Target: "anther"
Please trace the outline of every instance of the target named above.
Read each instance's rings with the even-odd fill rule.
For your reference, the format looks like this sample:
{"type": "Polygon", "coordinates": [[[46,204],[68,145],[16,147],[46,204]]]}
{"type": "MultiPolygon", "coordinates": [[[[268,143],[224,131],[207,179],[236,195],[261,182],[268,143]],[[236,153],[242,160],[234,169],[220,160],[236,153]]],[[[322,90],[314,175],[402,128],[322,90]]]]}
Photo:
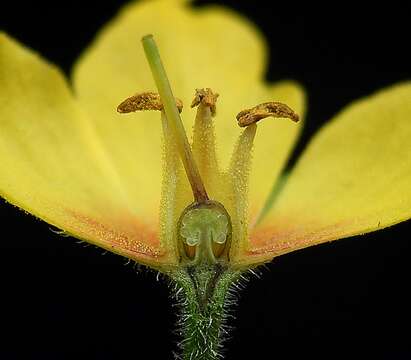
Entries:
{"type": "Polygon", "coordinates": [[[243,110],[236,116],[238,123],[239,127],[245,127],[257,122],[267,117],[284,118],[288,118],[295,122],[299,122],[299,116],[287,105],[280,102],[267,102],[256,106],[250,109],[243,110]]]}
{"type": "Polygon", "coordinates": [[[201,104],[205,106],[210,108],[212,116],[215,116],[216,112],[216,102],[219,95],[218,93],[213,93],[211,89],[210,88],[207,88],[203,89],[196,89],[196,93],[191,105],[191,109],[201,104]]]}
{"type": "MultiPolygon", "coordinates": [[[[142,92],[134,95],[126,99],[120,104],[118,105],[117,110],[120,113],[128,113],[132,112],[141,111],[154,110],[163,111],[164,108],[159,94],[152,92],[142,92]]],[[[179,112],[181,113],[183,106],[182,102],[179,98],[175,98],[175,102],[179,112]]]]}

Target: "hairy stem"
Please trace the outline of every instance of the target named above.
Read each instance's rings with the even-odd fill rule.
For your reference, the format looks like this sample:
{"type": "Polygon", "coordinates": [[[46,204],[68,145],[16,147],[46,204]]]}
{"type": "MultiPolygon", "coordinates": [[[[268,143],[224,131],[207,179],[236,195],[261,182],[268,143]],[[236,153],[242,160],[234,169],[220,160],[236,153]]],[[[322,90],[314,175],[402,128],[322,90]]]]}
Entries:
{"type": "Polygon", "coordinates": [[[230,305],[234,305],[234,297],[230,288],[238,279],[240,272],[229,270],[220,264],[200,264],[202,265],[189,266],[178,272],[172,275],[176,285],[175,290],[175,295],[181,307],[179,323],[179,334],[182,338],[179,345],[181,353],[178,358],[184,360],[214,360],[222,358],[222,343],[227,338],[228,332],[228,328],[226,322],[230,305]]]}

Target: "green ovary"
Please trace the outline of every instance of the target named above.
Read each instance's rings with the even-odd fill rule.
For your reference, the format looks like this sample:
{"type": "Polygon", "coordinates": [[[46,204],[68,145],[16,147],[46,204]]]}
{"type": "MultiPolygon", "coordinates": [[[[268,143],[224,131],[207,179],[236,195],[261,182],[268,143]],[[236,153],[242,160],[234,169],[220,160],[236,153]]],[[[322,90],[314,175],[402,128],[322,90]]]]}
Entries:
{"type": "Polygon", "coordinates": [[[203,208],[197,208],[189,211],[185,214],[181,221],[180,234],[188,245],[193,246],[199,245],[201,241],[212,241],[219,244],[224,244],[227,238],[229,229],[228,222],[226,215],[213,209],[203,208]]]}

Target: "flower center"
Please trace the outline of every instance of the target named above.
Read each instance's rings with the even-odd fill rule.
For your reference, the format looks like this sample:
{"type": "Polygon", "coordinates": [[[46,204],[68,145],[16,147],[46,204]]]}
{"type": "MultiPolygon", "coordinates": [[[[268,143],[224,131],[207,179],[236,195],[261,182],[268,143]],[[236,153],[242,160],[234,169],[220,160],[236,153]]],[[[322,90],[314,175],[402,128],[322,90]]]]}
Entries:
{"type": "Polygon", "coordinates": [[[246,243],[248,230],[247,207],[248,201],[247,196],[248,178],[251,166],[251,152],[258,121],[269,116],[283,118],[289,118],[294,121],[298,121],[298,115],[286,105],[278,102],[267,102],[242,111],[237,116],[238,125],[246,128],[241,135],[234,150],[230,165],[227,171],[220,171],[215,152],[215,138],[212,118],[215,114],[218,95],[208,89],[197,89],[191,107],[198,106],[194,129],[192,146],[190,146],[180,115],[183,103],[174,97],[156,45],[151,34],[142,38],[144,50],[158,90],[158,94],[150,92],[141,93],[124,100],[116,110],[122,114],[142,110],[157,110],[161,111],[166,153],[163,185],[162,208],[163,240],[175,243],[177,237],[177,249],[179,258],[188,265],[203,264],[216,264],[230,261],[229,256],[239,251],[242,244],[246,243]],[[194,202],[187,207],[187,200],[181,208],[181,194],[177,195],[178,189],[183,186],[179,174],[180,164],[175,160],[176,156],[180,158],[191,187],[194,202]],[[213,195],[211,200],[208,193],[213,195]]]}
{"type": "MultiPolygon", "coordinates": [[[[192,260],[196,263],[205,261],[213,264],[223,253],[227,246],[226,241],[231,235],[231,220],[223,205],[216,201],[210,201],[191,149],[168,78],[161,60],[159,52],[152,35],[148,35],[142,38],[144,50],[156,84],[167,121],[173,133],[179,154],[184,166],[186,174],[190,183],[194,198],[194,203],[186,208],[181,215],[178,227],[178,236],[182,238],[180,255],[184,258],[192,260]]],[[[193,107],[202,103],[206,104],[215,113],[215,101],[217,96],[210,91],[204,91],[198,90],[193,103],[193,107]]]]}

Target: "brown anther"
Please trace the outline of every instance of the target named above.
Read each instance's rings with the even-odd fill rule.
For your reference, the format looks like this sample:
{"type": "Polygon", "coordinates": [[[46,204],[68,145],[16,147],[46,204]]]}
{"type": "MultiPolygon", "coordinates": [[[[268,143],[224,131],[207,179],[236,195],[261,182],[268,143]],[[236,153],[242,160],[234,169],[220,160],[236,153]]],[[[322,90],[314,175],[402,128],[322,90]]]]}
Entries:
{"type": "MultiPolygon", "coordinates": [[[[158,93],[150,92],[143,92],[145,93],[140,93],[132,96],[126,99],[116,108],[119,113],[127,113],[139,111],[153,110],[157,110],[162,111],[163,107],[160,97],[158,93]]],[[[179,112],[181,112],[183,107],[182,100],[175,98],[176,104],[179,112]]]]}
{"type": "Polygon", "coordinates": [[[243,110],[236,116],[238,123],[239,127],[245,127],[257,122],[267,117],[271,116],[277,118],[288,118],[295,122],[299,122],[299,117],[288,105],[278,102],[268,102],[256,106],[250,109],[243,110]]]}
{"type": "Polygon", "coordinates": [[[218,93],[213,93],[211,89],[209,88],[201,89],[196,89],[196,93],[191,105],[191,108],[198,106],[200,103],[210,108],[212,116],[215,116],[216,110],[216,102],[219,95],[218,93]]]}

